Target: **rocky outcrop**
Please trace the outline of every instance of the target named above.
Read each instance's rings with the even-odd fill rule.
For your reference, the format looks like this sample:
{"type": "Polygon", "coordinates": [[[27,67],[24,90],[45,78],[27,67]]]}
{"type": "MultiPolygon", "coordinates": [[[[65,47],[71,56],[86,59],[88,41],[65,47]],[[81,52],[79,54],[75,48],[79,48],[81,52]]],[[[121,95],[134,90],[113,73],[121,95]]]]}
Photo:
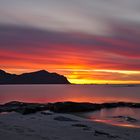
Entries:
{"type": "MultiPolygon", "coordinates": [[[[3,105],[0,105],[0,112],[9,112],[13,111],[18,112],[24,115],[39,112],[37,111],[42,111],[49,110],[55,112],[62,113],[79,112],[94,111],[99,110],[105,108],[125,107],[136,108],[140,108],[140,103],[122,103],[124,102],[116,103],[106,103],[102,104],[86,103],[67,102],[63,102],[49,103],[45,104],[33,103],[26,103],[14,101],[15,102],[10,102],[3,105]]],[[[132,120],[132,118],[127,117],[128,120],[132,120]]]]}

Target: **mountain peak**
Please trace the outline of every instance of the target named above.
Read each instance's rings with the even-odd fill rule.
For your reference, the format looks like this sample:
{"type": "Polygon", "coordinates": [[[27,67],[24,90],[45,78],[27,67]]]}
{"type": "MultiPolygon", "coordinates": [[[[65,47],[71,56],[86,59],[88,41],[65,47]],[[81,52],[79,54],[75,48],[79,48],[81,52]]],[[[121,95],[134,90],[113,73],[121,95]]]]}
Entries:
{"type": "Polygon", "coordinates": [[[6,72],[5,71],[0,69],[0,74],[6,74],[6,72]]]}
{"type": "Polygon", "coordinates": [[[40,70],[35,72],[42,73],[50,73],[48,71],[44,70],[40,70]]]}
{"type": "Polygon", "coordinates": [[[51,73],[45,70],[41,70],[33,72],[28,73],[24,73],[20,75],[17,75],[4,72],[6,71],[0,70],[0,76],[1,76],[0,80],[0,84],[70,84],[70,83],[65,76],[55,73],[56,74],[52,73],[51,73]]]}

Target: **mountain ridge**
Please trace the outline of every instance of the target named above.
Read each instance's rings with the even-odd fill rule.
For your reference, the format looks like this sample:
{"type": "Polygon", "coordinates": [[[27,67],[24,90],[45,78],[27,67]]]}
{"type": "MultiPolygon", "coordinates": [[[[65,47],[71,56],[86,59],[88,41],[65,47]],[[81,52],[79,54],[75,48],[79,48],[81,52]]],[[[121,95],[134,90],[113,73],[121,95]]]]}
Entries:
{"type": "Polygon", "coordinates": [[[8,73],[3,70],[0,70],[0,84],[70,84],[70,83],[66,77],[57,73],[51,73],[45,70],[41,70],[27,73],[23,73],[19,75],[15,74],[8,73]]]}

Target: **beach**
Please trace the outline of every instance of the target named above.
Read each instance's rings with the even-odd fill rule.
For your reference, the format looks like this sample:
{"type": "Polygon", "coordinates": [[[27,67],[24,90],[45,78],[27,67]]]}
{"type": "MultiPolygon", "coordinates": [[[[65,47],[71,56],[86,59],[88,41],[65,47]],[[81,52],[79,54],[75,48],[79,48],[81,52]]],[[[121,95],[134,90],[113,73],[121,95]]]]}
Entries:
{"type": "Polygon", "coordinates": [[[137,128],[121,127],[109,125],[102,123],[94,122],[87,119],[83,118],[73,115],[70,114],[56,113],[48,111],[41,111],[36,113],[25,115],[20,114],[15,112],[5,113],[4,112],[0,114],[0,139],[3,140],[94,140],[107,140],[111,139],[118,140],[139,140],[140,138],[140,129],[137,128]]]}
{"type": "Polygon", "coordinates": [[[48,0],[0,0],[0,140],[140,140],[140,0],[48,0]]]}

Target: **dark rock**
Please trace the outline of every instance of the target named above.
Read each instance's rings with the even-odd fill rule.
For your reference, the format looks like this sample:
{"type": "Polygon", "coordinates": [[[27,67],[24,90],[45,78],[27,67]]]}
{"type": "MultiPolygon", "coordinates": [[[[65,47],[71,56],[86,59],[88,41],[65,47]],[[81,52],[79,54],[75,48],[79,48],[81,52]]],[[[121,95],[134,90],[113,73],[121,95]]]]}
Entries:
{"type": "Polygon", "coordinates": [[[35,113],[41,111],[48,109],[47,106],[45,107],[38,104],[31,104],[26,106],[25,106],[16,110],[15,111],[24,115],[35,113]]]}
{"type": "Polygon", "coordinates": [[[58,102],[56,103],[52,103],[54,104],[49,103],[48,106],[49,109],[55,112],[60,112],[64,113],[71,112],[80,112],[89,111],[93,110],[92,111],[101,109],[101,106],[99,104],[85,103],[68,102],[58,102]]]}
{"type": "Polygon", "coordinates": [[[49,112],[41,112],[42,115],[53,115],[53,113],[49,112]]]}
{"type": "Polygon", "coordinates": [[[61,116],[57,116],[59,117],[55,117],[54,120],[61,121],[73,122],[77,122],[79,120],[76,120],[69,118],[61,116]]]}
{"type": "Polygon", "coordinates": [[[27,108],[21,108],[23,109],[16,110],[16,112],[21,113],[23,115],[31,114],[34,113],[38,112],[38,109],[31,107],[33,108],[29,107],[25,107],[27,108]]]}
{"type": "Polygon", "coordinates": [[[102,108],[109,108],[122,107],[129,107],[140,108],[140,103],[133,103],[121,102],[117,102],[115,103],[105,103],[101,104],[102,108]]]}
{"type": "Polygon", "coordinates": [[[83,130],[84,130],[88,131],[92,129],[86,125],[82,124],[73,124],[72,126],[74,127],[83,128],[83,130]]]}
{"type": "Polygon", "coordinates": [[[126,121],[131,122],[138,122],[138,120],[134,118],[130,117],[127,116],[126,119],[126,121]]]}
{"type": "Polygon", "coordinates": [[[3,112],[9,112],[13,111],[26,115],[24,114],[29,114],[44,110],[47,110],[48,108],[47,104],[42,104],[30,103],[26,103],[14,101],[12,102],[10,102],[0,106],[0,111],[3,112]]]}
{"type": "Polygon", "coordinates": [[[89,126],[82,124],[74,124],[71,126],[78,127],[87,128],[89,126]]]}
{"type": "MultiPolygon", "coordinates": [[[[68,113],[81,112],[96,111],[105,108],[125,107],[136,108],[140,108],[140,104],[138,103],[107,103],[101,104],[85,103],[67,102],[60,102],[44,104],[34,103],[28,103],[13,101],[14,102],[10,102],[3,105],[0,105],[0,112],[8,112],[15,111],[23,114],[34,113],[40,111],[44,111],[49,110],[54,112],[63,113],[68,113]]],[[[126,119],[129,121],[135,121],[134,118],[127,117],[126,119]]]]}
{"type": "Polygon", "coordinates": [[[109,138],[119,138],[119,136],[112,135],[108,133],[101,131],[95,130],[94,135],[97,136],[104,135],[102,136],[107,136],[109,138]]]}
{"type": "Polygon", "coordinates": [[[134,118],[127,116],[113,116],[113,118],[119,118],[129,122],[138,122],[138,120],[134,118]]]}

